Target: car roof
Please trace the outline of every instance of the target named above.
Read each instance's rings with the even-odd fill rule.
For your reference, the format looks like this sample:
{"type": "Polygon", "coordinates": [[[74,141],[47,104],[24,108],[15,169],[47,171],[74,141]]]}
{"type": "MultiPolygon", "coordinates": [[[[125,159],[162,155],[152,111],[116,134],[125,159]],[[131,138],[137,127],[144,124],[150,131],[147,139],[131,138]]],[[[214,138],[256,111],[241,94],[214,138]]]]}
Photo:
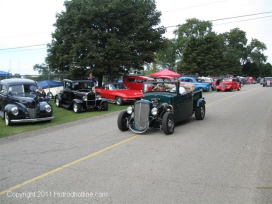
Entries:
{"type": "Polygon", "coordinates": [[[28,84],[37,85],[35,81],[30,79],[16,78],[12,78],[10,79],[4,79],[0,81],[1,84],[11,85],[15,85],[28,84]]]}

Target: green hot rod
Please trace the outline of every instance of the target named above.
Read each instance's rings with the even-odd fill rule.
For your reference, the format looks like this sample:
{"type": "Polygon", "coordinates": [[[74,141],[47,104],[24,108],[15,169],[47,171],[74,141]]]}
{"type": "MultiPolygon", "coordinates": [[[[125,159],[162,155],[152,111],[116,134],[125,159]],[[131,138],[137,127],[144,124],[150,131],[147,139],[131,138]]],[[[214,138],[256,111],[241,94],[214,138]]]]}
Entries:
{"type": "Polygon", "coordinates": [[[129,129],[135,133],[144,133],[149,127],[152,128],[163,130],[166,135],[170,135],[174,132],[175,124],[176,123],[190,118],[194,113],[197,120],[203,120],[205,116],[205,101],[203,97],[201,91],[187,92],[183,92],[184,88],[180,86],[180,82],[148,82],[143,84],[143,96],[141,100],[135,102],[133,107],[128,107],[127,110],[120,112],[117,122],[118,127],[121,131],[125,131],[129,130],[129,129]]]}

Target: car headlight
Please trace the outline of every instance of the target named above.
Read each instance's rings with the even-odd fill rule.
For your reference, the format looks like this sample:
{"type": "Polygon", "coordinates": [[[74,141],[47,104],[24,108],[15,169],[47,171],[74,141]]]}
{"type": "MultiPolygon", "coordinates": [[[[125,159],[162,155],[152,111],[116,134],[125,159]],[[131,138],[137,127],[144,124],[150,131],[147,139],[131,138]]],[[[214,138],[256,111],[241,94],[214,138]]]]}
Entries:
{"type": "Polygon", "coordinates": [[[151,111],[151,114],[154,116],[158,114],[158,109],[157,108],[153,108],[151,111]]]}
{"type": "Polygon", "coordinates": [[[85,96],[87,95],[83,96],[82,100],[85,101],[87,101],[87,96],[85,96]]]}
{"type": "Polygon", "coordinates": [[[101,96],[99,95],[97,95],[96,98],[97,100],[101,100],[101,96]]]}
{"type": "Polygon", "coordinates": [[[46,104],[45,107],[46,112],[50,113],[52,110],[50,105],[46,104]]]}
{"type": "Polygon", "coordinates": [[[127,113],[129,114],[132,114],[133,112],[133,107],[129,106],[127,109],[127,113]]]}
{"type": "Polygon", "coordinates": [[[16,116],[16,114],[17,116],[19,112],[17,107],[12,107],[11,110],[12,114],[16,116]]]}

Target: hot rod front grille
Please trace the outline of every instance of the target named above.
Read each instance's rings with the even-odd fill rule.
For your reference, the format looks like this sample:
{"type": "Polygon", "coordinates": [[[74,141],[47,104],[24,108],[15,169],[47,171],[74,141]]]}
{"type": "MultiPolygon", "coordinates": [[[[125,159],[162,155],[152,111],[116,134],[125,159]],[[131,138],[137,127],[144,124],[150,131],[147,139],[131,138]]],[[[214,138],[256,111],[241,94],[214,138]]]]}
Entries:
{"type": "Polygon", "coordinates": [[[28,113],[30,118],[36,118],[37,116],[37,108],[27,108],[28,113]]]}
{"type": "Polygon", "coordinates": [[[226,84],[222,84],[222,82],[220,85],[222,89],[225,89],[226,88],[226,84]]]}
{"type": "Polygon", "coordinates": [[[147,126],[149,121],[149,115],[150,111],[149,104],[145,103],[136,103],[134,109],[135,107],[134,123],[135,121],[135,128],[139,130],[142,130],[146,129],[147,126]]]}

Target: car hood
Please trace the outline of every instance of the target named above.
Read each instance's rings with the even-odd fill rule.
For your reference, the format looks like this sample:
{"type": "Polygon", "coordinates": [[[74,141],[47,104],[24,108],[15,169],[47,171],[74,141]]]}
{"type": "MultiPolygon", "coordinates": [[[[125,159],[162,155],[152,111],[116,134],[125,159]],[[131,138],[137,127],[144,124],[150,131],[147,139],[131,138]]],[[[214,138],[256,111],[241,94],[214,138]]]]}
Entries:
{"type": "Polygon", "coordinates": [[[38,102],[35,96],[34,98],[31,97],[25,97],[17,96],[13,96],[12,99],[13,102],[17,105],[21,107],[29,108],[33,108],[37,107],[38,102]]]}

